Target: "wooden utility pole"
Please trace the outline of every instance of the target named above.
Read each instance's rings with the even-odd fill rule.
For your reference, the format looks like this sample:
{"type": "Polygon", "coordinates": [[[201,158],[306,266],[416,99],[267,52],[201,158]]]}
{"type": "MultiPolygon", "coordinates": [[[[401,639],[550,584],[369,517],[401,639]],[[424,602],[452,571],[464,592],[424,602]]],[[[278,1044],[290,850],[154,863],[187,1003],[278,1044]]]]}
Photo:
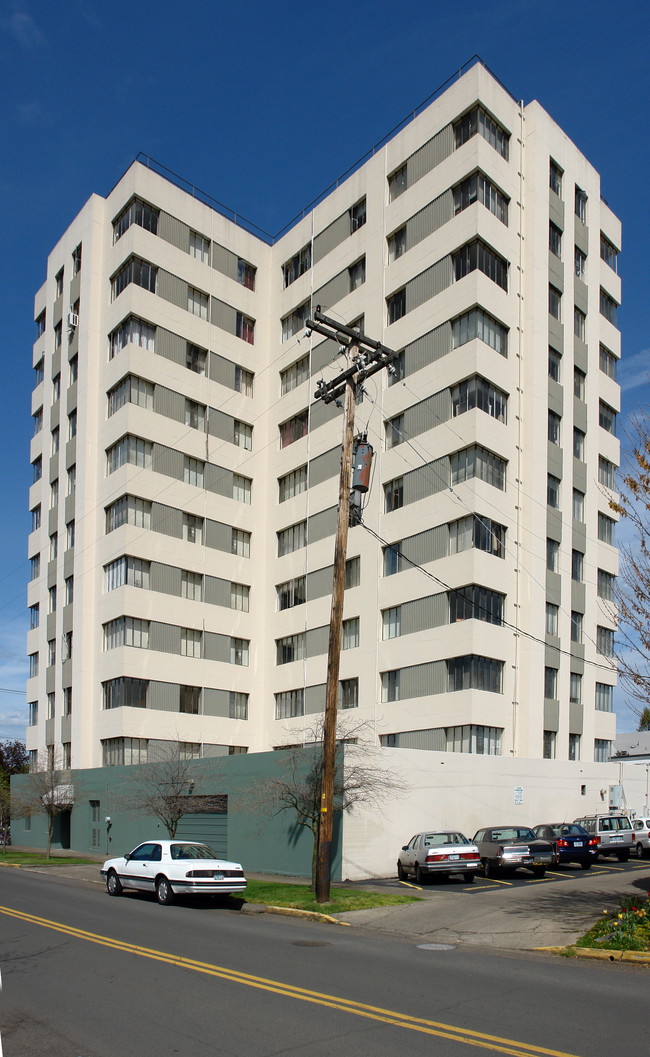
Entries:
{"type": "Polygon", "coordinates": [[[345,395],[342,451],[339,490],[338,518],[335,544],[326,690],[326,702],[323,741],[322,779],[316,886],[316,899],[320,904],[330,900],[331,856],[334,801],[334,783],[336,756],[336,732],[341,641],[353,452],[356,385],[366,377],[391,364],[395,353],[357,331],[323,315],[317,310],[313,320],[307,320],[307,327],[335,340],[346,348],[352,361],[346,369],[330,383],[321,382],[314,396],[328,402],[345,395]]]}

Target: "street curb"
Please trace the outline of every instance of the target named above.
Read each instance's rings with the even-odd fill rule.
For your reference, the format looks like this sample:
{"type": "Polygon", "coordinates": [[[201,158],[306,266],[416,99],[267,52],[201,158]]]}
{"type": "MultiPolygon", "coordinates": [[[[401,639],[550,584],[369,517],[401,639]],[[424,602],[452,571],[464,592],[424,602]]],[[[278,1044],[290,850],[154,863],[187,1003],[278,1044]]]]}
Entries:
{"type": "Polygon", "coordinates": [[[534,948],[536,951],[561,955],[569,955],[580,958],[608,961],[622,961],[650,965],[650,955],[642,952],[602,949],[580,948],[572,946],[563,947],[554,946],[534,948]]]}
{"type": "Polygon", "coordinates": [[[303,919],[341,926],[350,927],[350,923],[341,921],[331,915],[323,914],[318,912],[303,910],[296,908],[272,906],[273,905],[247,904],[252,907],[263,906],[262,912],[281,915],[299,917],[303,919]]]}

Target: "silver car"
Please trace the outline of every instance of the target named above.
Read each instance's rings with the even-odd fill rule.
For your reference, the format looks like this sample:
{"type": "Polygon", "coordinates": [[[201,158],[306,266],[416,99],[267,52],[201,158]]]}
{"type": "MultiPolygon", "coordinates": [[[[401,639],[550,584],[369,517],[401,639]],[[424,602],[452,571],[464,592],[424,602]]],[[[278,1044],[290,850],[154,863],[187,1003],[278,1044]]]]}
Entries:
{"type": "Polygon", "coordinates": [[[424,884],[429,877],[435,876],[446,879],[450,874],[462,873],[466,882],[471,883],[480,865],[480,858],[477,846],[473,844],[459,831],[426,831],[413,836],[408,844],[402,847],[397,862],[397,872],[399,880],[406,881],[408,876],[413,875],[417,884],[424,884]]]}
{"type": "Polygon", "coordinates": [[[634,848],[635,853],[638,858],[643,858],[650,850],[650,818],[639,818],[632,820],[634,848]]]}
{"type": "Polygon", "coordinates": [[[632,849],[635,843],[632,826],[628,817],[617,812],[609,812],[575,819],[574,822],[582,826],[589,834],[599,838],[595,856],[596,860],[601,855],[615,855],[621,863],[628,860],[632,849]]]}

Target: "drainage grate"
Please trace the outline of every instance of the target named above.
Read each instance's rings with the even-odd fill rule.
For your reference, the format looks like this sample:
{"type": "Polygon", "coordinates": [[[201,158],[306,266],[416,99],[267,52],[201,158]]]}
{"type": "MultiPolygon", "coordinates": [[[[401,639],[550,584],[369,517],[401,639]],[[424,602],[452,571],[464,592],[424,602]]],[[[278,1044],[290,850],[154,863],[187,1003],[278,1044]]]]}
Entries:
{"type": "Polygon", "coordinates": [[[426,943],[418,945],[417,949],[443,951],[456,949],[454,945],[447,944],[441,943],[426,943]]]}

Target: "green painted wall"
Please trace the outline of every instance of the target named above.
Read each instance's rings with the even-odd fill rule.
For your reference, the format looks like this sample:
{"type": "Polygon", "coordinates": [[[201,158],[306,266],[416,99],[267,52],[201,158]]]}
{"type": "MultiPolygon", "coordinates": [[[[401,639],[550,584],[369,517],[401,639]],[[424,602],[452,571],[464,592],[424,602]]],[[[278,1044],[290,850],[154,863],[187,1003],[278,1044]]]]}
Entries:
{"type": "MultiPolygon", "coordinates": [[[[228,798],[227,836],[215,849],[230,859],[241,862],[245,870],[308,878],[311,874],[312,832],[297,825],[293,814],[287,812],[271,817],[253,808],[250,802],[264,792],[265,784],[282,770],[284,753],[278,751],[192,761],[190,766],[195,784],[194,794],[226,794],[228,798]]],[[[75,798],[69,821],[69,848],[76,853],[115,856],[127,852],[146,839],[168,837],[165,828],[158,820],[137,810],[132,804],[132,783],[137,767],[111,767],[70,772],[75,798]],[[93,823],[91,801],[99,801],[99,823],[93,823]],[[93,844],[93,830],[100,845],[93,844]],[[110,829],[104,820],[110,815],[110,829]]],[[[45,815],[37,815],[28,820],[17,818],[12,819],[12,840],[14,845],[38,848],[46,848],[47,830],[45,815]]],[[[342,823],[338,813],[335,817],[332,851],[332,879],[341,880],[342,823]]],[[[205,834],[200,834],[201,820],[195,815],[191,825],[196,836],[214,844],[215,818],[206,819],[205,834]]],[[[66,818],[57,821],[52,848],[58,850],[65,846],[66,818]]],[[[29,775],[12,776],[12,790],[29,781],[29,775]]]]}

